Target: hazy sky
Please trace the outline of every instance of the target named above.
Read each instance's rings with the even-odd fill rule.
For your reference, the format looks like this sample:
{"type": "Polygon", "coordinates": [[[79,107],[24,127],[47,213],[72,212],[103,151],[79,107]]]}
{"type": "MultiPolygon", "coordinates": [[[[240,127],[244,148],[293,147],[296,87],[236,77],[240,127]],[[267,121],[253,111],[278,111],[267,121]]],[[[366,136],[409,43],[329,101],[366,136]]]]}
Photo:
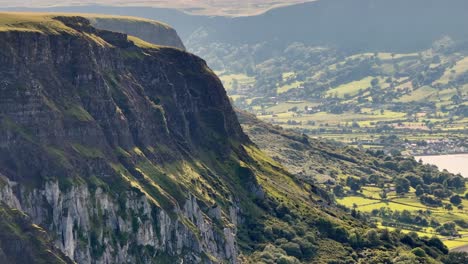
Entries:
{"type": "Polygon", "coordinates": [[[215,15],[231,15],[235,16],[240,15],[251,15],[260,13],[272,8],[287,5],[311,1],[313,0],[63,0],[59,1],[55,0],[26,0],[22,1],[16,0],[0,0],[0,6],[5,7],[42,7],[61,6],[98,4],[105,5],[134,6],[142,6],[165,7],[182,9],[191,13],[215,15]]]}

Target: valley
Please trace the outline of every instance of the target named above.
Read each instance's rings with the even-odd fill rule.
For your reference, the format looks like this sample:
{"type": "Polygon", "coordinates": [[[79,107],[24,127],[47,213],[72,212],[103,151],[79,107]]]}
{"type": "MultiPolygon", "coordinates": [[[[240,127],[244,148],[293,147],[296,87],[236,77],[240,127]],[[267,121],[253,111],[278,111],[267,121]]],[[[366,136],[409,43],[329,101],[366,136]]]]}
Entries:
{"type": "Polygon", "coordinates": [[[386,157],[382,163],[377,161],[382,152],[370,150],[362,151],[339,144],[334,144],[324,139],[313,139],[280,127],[268,125],[243,112],[238,112],[245,131],[259,147],[304,181],[316,183],[336,198],[336,203],[346,209],[356,217],[364,219],[380,229],[398,230],[404,233],[416,233],[422,236],[439,236],[450,249],[466,246],[468,233],[467,194],[468,182],[460,175],[454,175],[447,172],[440,173],[436,167],[429,165],[424,165],[411,157],[400,156],[392,158],[386,157]],[[456,186],[444,188],[441,183],[446,184],[457,182],[456,186]],[[451,225],[447,230],[444,225],[451,225]]]}
{"type": "Polygon", "coordinates": [[[296,5],[296,1],[213,2],[143,1],[133,5],[94,5],[83,1],[76,6],[65,3],[35,10],[34,5],[1,9],[37,11],[41,13],[0,13],[0,238],[0,262],[22,263],[21,251],[3,242],[13,238],[28,254],[43,262],[112,263],[260,263],[264,264],[347,263],[462,263],[468,256],[456,254],[468,246],[468,182],[463,170],[464,160],[448,165],[468,151],[468,46],[466,1],[416,0],[361,0],[319,0],[296,5]],[[26,237],[40,237],[29,244],[26,237]]]}
{"type": "Polygon", "coordinates": [[[220,72],[220,77],[223,81],[235,105],[255,114],[262,120],[317,137],[333,139],[364,148],[404,151],[412,155],[462,153],[467,152],[466,137],[468,122],[466,110],[468,106],[468,82],[464,77],[468,72],[464,67],[466,49],[461,47],[458,53],[430,50],[417,54],[362,54],[341,58],[328,54],[332,51],[318,51],[304,46],[292,47],[281,56],[256,66],[257,75],[227,74],[220,72]],[[298,48],[310,51],[304,60],[292,55],[305,53],[298,48]],[[316,60],[309,60],[309,56],[315,56],[316,60]]]}

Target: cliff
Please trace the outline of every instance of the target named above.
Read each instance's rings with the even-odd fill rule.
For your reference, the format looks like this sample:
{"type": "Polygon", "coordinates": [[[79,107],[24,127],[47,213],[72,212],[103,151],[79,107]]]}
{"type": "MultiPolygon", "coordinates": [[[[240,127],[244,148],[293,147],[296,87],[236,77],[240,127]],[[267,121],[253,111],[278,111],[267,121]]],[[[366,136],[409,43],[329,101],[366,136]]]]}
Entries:
{"type": "Polygon", "coordinates": [[[151,43],[158,45],[178,48],[179,49],[185,50],[184,44],[174,29],[163,23],[145,19],[111,16],[106,16],[98,15],[100,16],[85,15],[90,21],[93,26],[99,29],[129,34],[151,43]]]}
{"type": "MultiPolygon", "coordinates": [[[[0,198],[5,207],[23,211],[30,217],[30,221],[46,230],[58,249],[78,263],[326,263],[330,261],[373,263],[383,255],[388,259],[394,258],[401,249],[407,250],[414,245],[401,244],[397,232],[378,245],[356,244],[369,229],[366,223],[353,218],[331,204],[322,190],[312,184],[299,180],[258,149],[243,132],[220,81],[201,59],[182,50],[155,45],[129,35],[95,28],[87,18],[75,15],[2,13],[0,17],[0,143],[0,198]]],[[[429,243],[414,237],[413,243],[429,243]]]]}
{"type": "Polygon", "coordinates": [[[169,264],[175,259],[184,259],[190,263],[223,259],[235,263],[238,255],[235,239],[236,201],[228,193],[219,176],[203,163],[202,155],[228,157],[233,154],[230,142],[247,143],[220,83],[201,59],[182,51],[153,45],[127,35],[94,29],[86,18],[71,16],[23,16],[15,14],[1,17],[9,22],[3,24],[0,40],[0,95],[0,172],[6,179],[0,196],[13,207],[22,210],[31,216],[33,222],[47,229],[55,240],[55,244],[69,257],[80,263],[97,263],[150,262],[156,260],[166,260],[169,264]],[[217,207],[218,203],[224,205],[224,211],[217,207]],[[217,213],[209,216],[209,210],[217,213]]]}

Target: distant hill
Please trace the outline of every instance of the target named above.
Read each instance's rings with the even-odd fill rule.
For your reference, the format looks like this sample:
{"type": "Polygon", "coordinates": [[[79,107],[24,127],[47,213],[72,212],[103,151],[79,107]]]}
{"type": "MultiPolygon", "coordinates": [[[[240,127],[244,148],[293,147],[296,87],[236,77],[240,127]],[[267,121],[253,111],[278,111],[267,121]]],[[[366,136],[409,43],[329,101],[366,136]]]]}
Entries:
{"type": "Polygon", "coordinates": [[[199,44],[217,42],[233,44],[252,44],[262,42],[267,42],[280,47],[293,42],[302,42],[309,45],[327,45],[354,52],[375,51],[402,52],[412,52],[429,47],[432,42],[446,35],[458,40],[468,40],[468,33],[464,30],[468,25],[468,17],[464,14],[468,8],[468,2],[463,0],[396,0],[392,1],[380,0],[320,0],[312,2],[274,9],[257,16],[232,18],[189,15],[179,11],[161,8],[90,6],[48,8],[43,10],[66,12],[85,12],[132,15],[154,19],[168,23],[176,28],[185,41],[195,37],[200,40],[199,44]],[[200,29],[205,32],[202,39],[199,35],[200,29]]]}

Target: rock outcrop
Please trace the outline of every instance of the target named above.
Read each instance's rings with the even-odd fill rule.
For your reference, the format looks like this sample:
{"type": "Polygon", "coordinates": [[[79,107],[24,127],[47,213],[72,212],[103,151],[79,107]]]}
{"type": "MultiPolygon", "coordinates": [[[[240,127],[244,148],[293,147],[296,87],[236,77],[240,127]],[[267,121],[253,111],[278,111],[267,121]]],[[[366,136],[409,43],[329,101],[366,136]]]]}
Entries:
{"type": "Polygon", "coordinates": [[[101,16],[99,17],[89,17],[92,25],[99,29],[129,34],[151,43],[158,45],[178,48],[179,49],[185,50],[185,46],[175,30],[169,26],[162,23],[150,20],[119,17],[111,17],[101,16]]]}
{"type": "Polygon", "coordinates": [[[33,29],[0,31],[0,171],[3,183],[0,193],[3,202],[28,214],[33,222],[47,229],[55,241],[55,245],[69,257],[80,263],[150,263],[157,260],[169,263],[237,262],[236,219],[231,221],[232,211],[236,211],[235,202],[220,196],[220,191],[213,191],[212,182],[222,187],[216,171],[210,169],[199,156],[212,154],[223,158],[234,154],[230,141],[248,142],[239,125],[220,82],[201,59],[180,50],[148,45],[143,49],[124,34],[94,29],[86,18],[71,16],[60,16],[52,19],[64,23],[54,28],[43,29],[41,24],[33,29]],[[225,204],[216,215],[209,216],[209,208],[217,199],[225,204]],[[189,185],[199,186],[194,191],[189,185]]]}

